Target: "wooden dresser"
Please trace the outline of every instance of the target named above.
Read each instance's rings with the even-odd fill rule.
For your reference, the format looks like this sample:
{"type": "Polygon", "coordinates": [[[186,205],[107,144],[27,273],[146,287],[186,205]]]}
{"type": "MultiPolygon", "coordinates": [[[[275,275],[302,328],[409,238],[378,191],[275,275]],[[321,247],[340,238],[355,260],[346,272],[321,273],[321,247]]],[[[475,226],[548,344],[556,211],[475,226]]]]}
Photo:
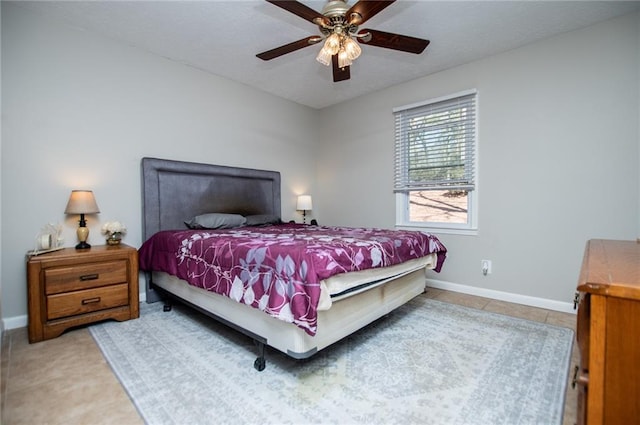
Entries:
{"type": "Polygon", "coordinates": [[[578,386],[578,424],[604,424],[611,425],[640,423],[640,243],[633,241],[591,240],[586,245],[578,286],[577,300],[578,306],[577,339],[580,356],[580,363],[576,370],[574,381],[578,386]]]}
{"type": "Polygon", "coordinates": [[[85,250],[69,248],[54,252],[30,257],[27,262],[28,306],[28,336],[31,343],[57,337],[69,328],[107,319],[122,321],[139,317],[138,274],[138,258],[136,248],[121,244],[116,246],[95,246],[85,250]]]}

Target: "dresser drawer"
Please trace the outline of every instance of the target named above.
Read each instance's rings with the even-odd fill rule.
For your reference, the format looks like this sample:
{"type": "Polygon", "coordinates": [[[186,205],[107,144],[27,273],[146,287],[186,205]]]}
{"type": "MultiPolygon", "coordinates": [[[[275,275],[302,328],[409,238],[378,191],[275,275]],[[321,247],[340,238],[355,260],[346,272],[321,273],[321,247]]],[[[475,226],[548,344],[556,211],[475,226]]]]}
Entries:
{"type": "Polygon", "coordinates": [[[119,260],[117,261],[111,261],[90,263],[65,267],[52,267],[44,270],[45,284],[45,291],[46,295],[57,294],[59,293],[99,287],[119,283],[127,282],[127,264],[126,260],[119,260]]]}
{"type": "Polygon", "coordinates": [[[128,283],[119,284],[90,289],[50,295],[46,296],[47,310],[47,320],[56,319],[121,306],[125,306],[129,304],[128,283]]]}

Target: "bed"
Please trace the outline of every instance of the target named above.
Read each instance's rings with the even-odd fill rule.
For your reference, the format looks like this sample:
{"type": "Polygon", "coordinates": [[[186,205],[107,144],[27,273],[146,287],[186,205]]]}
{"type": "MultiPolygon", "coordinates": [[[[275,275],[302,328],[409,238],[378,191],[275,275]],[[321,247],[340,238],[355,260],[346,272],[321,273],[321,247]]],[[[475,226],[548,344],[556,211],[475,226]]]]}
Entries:
{"type": "Polygon", "coordinates": [[[259,352],[253,367],[262,371],[266,364],[264,354],[267,345],[297,359],[306,358],[374,321],[424,292],[426,269],[440,270],[446,257],[446,249],[435,236],[419,232],[404,232],[373,229],[342,228],[281,222],[280,172],[151,158],[143,158],[141,163],[143,202],[143,244],[140,249],[140,268],[146,272],[146,301],[150,303],[165,300],[165,310],[171,310],[169,300],[178,300],[246,334],[255,341],[259,352]],[[215,228],[220,218],[245,218],[243,223],[215,228]],[[391,251],[405,254],[405,259],[394,259],[386,254],[391,251]],[[215,220],[215,226],[195,219],[215,220]]]}

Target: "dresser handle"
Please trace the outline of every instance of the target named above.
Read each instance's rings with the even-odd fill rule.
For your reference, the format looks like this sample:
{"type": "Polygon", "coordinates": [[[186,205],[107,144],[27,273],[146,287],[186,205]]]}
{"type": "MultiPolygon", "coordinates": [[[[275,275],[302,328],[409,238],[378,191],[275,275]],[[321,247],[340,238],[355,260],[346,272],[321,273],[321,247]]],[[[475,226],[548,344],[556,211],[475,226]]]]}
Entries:
{"type": "Polygon", "coordinates": [[[587,388],[589,381],[588,377],[583,375],[584,374],[579,374],[579,366],[575,366],[574,375],[574,376],[571,383],[571,387],[575,390],[576,385],[579,385],[587,388]]]}
{"type": "Polygon", "coordinates": [[[102,300],[101,299],[100,297],[94,297],[96,298],[83,299],[82,301],[82,305],[85,305],[94,303],[98,303],[102,300]]]}
{"type": "Polygon", "coordinates": [[[96,274],[92,274],[84,275],[80,276],[80,280],[82,281],[95,280],[99,278],[99,274],[95,273],[96,274]]]}

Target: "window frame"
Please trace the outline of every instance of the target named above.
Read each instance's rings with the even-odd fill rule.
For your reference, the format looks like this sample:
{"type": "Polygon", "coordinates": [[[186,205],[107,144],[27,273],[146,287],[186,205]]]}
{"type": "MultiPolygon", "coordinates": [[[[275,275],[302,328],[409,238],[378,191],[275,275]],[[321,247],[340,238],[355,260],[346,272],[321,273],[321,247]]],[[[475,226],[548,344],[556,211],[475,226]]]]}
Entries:
{"type": "MultiPolygon", "coordinates": [[[[478,232],[478,194],[479,190],[478,145],[478,124],[479,98],[477,89],[471,89],[440,97],[426,100],[422,102],[412,104],[394,108],[393,111],[394,115],[399,112],[471,95],[474,95],[475,105],[475,117],[474,139],[472,147],[474,151],[473,163],[474,171],[474,189],[467,192],[467,201],[468,207],[466,223],[421,222],[409,221],[409,191],[395,191],[396,209],[396,222],[395,226],[398,228],[413,228],[426,229],[434,232],[467,235],[476,235],[478,232]]],[[[394,146],[398,137],[394,129],[394,146]]],[[[396,171],[396,165],[394,159],[394,176],[396,171]]],[[[394,156],[396,150],[394,147],[394,156]]]]}

